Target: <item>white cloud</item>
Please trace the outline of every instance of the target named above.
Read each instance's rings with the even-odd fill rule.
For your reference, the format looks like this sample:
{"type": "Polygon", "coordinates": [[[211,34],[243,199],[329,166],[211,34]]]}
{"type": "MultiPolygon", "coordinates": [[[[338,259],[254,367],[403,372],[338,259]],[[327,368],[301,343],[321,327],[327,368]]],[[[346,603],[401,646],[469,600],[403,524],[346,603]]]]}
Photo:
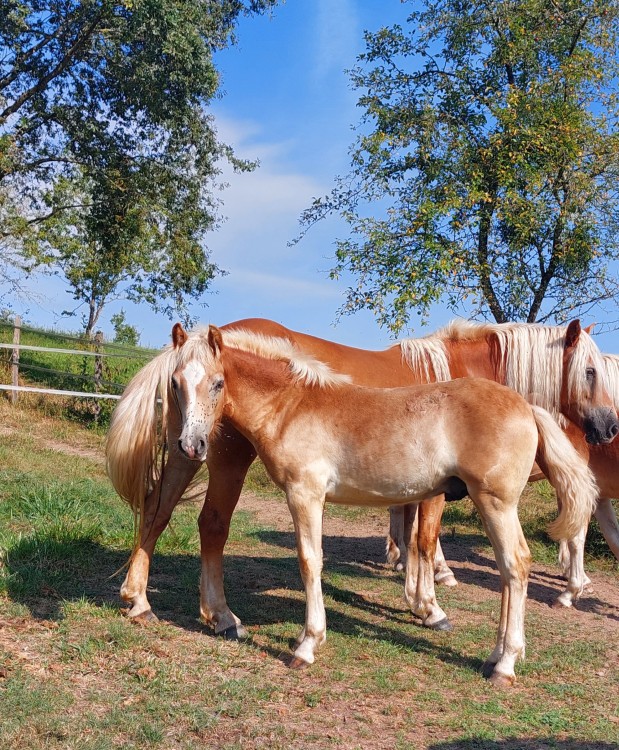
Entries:
{"type": "Polygon", "coordinates": [[[356,3],[352,0],[319,0],[316,21],[316,55],[314,63],[314,74],[318,83],[322,83],[326,79],[338,74],[352,66],[358,51],[361,34],[360,23],[356,3]]]}

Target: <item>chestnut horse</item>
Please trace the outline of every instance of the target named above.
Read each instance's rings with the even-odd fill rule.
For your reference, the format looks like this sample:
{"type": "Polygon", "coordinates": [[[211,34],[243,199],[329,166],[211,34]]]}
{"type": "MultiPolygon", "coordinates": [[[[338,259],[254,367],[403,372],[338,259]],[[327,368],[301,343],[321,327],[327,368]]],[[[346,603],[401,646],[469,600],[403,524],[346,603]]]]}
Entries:
{"type": "MultiPolygon", "coordinates": [[[[582,433],[570,424],[566,431],[572,443],[576,446],[580,453],[588,459],[589,467],[593,472],[598,486],[599,494],[594,513],[604,537],[615,557],[619,560],[619,524],[611,502],[611,498],[619,498],[619,439],[609,444],[589,445],[583,438],[582,433]]],[[[583,565],[586,530],[584,530],[572,540],[560,540],[559,561],[567,578],[582,578],[585,584],[591,583],[584,573],[583,565]]],[[[619,409],[619,355],[604,355],[607,376],[615,406],[619,409]]],[[[571,601],[565,601],[560,598],[559,603],[570,606],[571,601]]]]}
{"type": "MultiPolygon", "coordinates": [[[[149,415],[161,380],[161,362],[169,356],[165,350],[134,377],[117,405],[108,436],[106,452],[109,475],[118,493],[133,507],[139,522],[135,548],[120,594],[130,605],[129,616],[145,621],[154,618],[147,596],[148,573],[156,542],[199,467],[179,450],[175,437],[179,431],[175,409],[163,415],[163,423],[171,436],[165,454],[159,453],[163,441],[155,425],[142,415],[149,415]]],[[[380,351],[369,351],[346,346],[290,330],[270,320],[248,319],[223,326],[224,332],[240,329],[288,339],[298,349],[329,365],[332,370],[350,375],[354,383],[367,386],[401,386],[436,381],[467,374],[504,379],[505,364],[497,332],[520,327],[513,323],[501,326],[452,325],[437,334],[416,340],[409,340],[380,351]]],[[[228,608],[223,585],[223,550],[228,537],[230,519],[238,501],[246,473],[256,454],[252,444],[225,420],[208,456],[209,479],[205,502],[199,517],[202,561],[203,615],[214,627],[215,633],[231,638],[247,635],[239,617],[228,608]]],[[[514,362],[523,361],[520,370],[552,371],[557,407],[578,425],[599,424],[596,437],[601,440],[616,426],[607,407],[611,402],[596,371],[603,366],[600,353],[590,337],[573,321],[567,329],[544,326],[527,326],[532,332],[522,353],[514,356],[514,362]],[[534,337],[541,345],[530,344],[534,337]]],[[[433,587],[433,580],[425,568],[433,565],[443,504],[439,500],[420,503],[419,512],[422,581],[433,587]]],[[[415,603],[415,571],[411,570],[407,588],[413,612],[423,615],[422,606],[415,603]]],[[[438,624],[422,617],[422,623],[436,628],[438,624]]],[[[519,343],[521,337],[506,343],[513,348],[519,343]]]]}
{"type": "MultiPolygon", "coordinates": [[[[224,418],[251,442],[275,483],[285,491],[295,530],[300,569],[306,596],[306,618],[290,666],[301,667],[313,663],[317,649],[326,640],[326,616],[321,587],[322,551],[322,522],[325,501],[365,506],[417,502],[443,492],[456,498],[468,494],[476,505],[494,550],[501,580],[502,604],[496,644],[485,666],[494,685],[512,685],[516,660],[524,657],[524,613],[530,556],[518,519],[517,504],[537,456],[563,500],[560,514],[551,526],[553,537],[571,537],[588,523],[597,491],[591,472],[548,412],[527,402],[513,390],[486,379],[468,378],[402,388],[380,389],[351,385],[348,376],[333,373],[321,362],[313,361],[286,341],[242,332],[225,336],[215,327],[188,335],[178,323],[173,330],[173,348],[162,374],[171,373],[171,390],[180,418],[179,448],[191,461],[204,462],[212,448],[211,442],[224,418]]],[[[436,602],[427,602],[428,609],[445,617],[436,602]]],[[[156,420],[156,408],[151,408],[152,420],[156,420]]]]}
{"type": "MultiPolygon", "coordinates": [[[[619,560],[619,526],[610,498],[619,496],[619,441],[587,442],[585,434],[571,421],[563,419],[561,423],[571,442],[588,461],[596,479],[600,494],[594,512],[603,535],[615,557],[619,560]]],[[[403,569],[402,560],[412,554],[411,564],[407,568],[407,589],[415,591],[416,583],[414,576],[419,564],[417,556],[420,547],[424,547],[425,541],[417,545],[418,523],[416,505],[394,507],[390,512],[390,526],[387,542],[387,561],[403,569]]],[[[580,596],[590,581],[584,570],[584,549],[587,528],[583,528],[574,539],[560,541],[559,562],[568,582],[566,588],[555,601],[555,606],[570,607],[580,596]]],[[[619,357],[614,355],[603,355],[606,374],[606,383],[615,407],[619,409],[619,357]]],[[[436,581],[456,585],[455,577],[446,562],[438,539],[435,559],[436,581]]],[[[527,387],[513,378],[508,380],[510,386],[522,393],[527,394],[527,387]]],[[[432,509],[434,513],[441,514],[444,503],[437,501],[432,509]]],[[[529,481],[537,481],[544,478],[543,472],[535,471],[529,481]]],[[[545,405],[549,406],[547,399],[545,405]]]]}

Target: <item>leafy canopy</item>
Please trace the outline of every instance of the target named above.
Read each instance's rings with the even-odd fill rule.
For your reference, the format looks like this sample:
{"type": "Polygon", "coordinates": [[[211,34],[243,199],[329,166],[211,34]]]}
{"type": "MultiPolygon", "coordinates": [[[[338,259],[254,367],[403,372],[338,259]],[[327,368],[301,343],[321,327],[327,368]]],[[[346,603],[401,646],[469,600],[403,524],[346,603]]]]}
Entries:
{"type": "Polygon", "coordinates": [[[397,332],[415,309],[425,321],[432,304],[442,298],[454,312],[464,306],[497,321],[562,319],[617,296],[617,281],[608,271],[608,263],[618,257],[618,208],[616,181],[619,159],[617,79],[618,2],[610,0],[436,0],[411,13],[406,29],[396,26],[365,35],[367,49],[351,73],[364,113],[349,175],[337,179],[333,193],[317,201],[301,216],[304,230],[329,213],[339,212],[350,224],[350,237],[337,242],[334,276],[350,272],[358,281],[349,291],[343,312],[369,307],[381,322],[397,332]]]}
{"type": "Polygon", "coordinates": [[[218,221],[218,204],[213,192],[218,160],[226,157],[239,169],[251,169],[253,164],[236,160],[230,148],[219,142],[206,107],[218,91],[219,79],[211,56],[231,41],[238,14],[263,12],[276,3],[269,0],[0,0],[0,243],[31,265],[44,262],[66,277],[77,301],[88,305],[87,329],[102,305],[125,283],[124,295],[166,311],[184,312],[187,297],[199,298],[218,269],[209,260],[203,237],[218,221]]]}

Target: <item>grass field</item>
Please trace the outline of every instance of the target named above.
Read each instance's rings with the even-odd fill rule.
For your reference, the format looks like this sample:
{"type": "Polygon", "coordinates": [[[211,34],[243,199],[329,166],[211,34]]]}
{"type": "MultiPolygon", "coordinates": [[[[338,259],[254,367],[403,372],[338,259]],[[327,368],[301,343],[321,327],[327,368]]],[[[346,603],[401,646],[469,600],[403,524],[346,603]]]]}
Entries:
{"type": "MultiPolygon", "coordinates": [[[[50,351],[41,351],[21,348],[19,354],[19,370],[20,384],[52,389],[91,393],[95,390],[94,377],[94,357],[89,354],[95,351],[95,343],[74,333],[65,333],[22,326],[20,346],[42,347],[50,351]],[[63,353],[57,349],[84,351],[84,355],[63,353]]],[[[106,393],[121,394],[125,385],[131,378],[157,352],[141,347],[131,347],[105,342],[97,348],[102,355],[102,378],[99,391],[106,393]]],[[[42,413],[62,415],[90,426],[94,420],[93,399],[61,398],[52,399],[36,394],[23,395],[19,397],[42,413]]],[[[10,363],[13,349],[0,349],[0,383],[11,383],[10,363]]],[[[106,427],[115,401],[100,399],[96,422],[102,427],[106,427]]],[[[13,344],[13,323],[0,319],[0,344],[13,344]]]]}
{"type": "Polygon", "coordinates": [[[481,665],[493,646],[499,611],[498,579],[491,552],[468,500],[452,505],[444,521],[444,549],[460,583],[455,589],[438,589],[440,600],[456,627],[451,634],[419,629],[403,605],[401,575],[383,565],[385,513],[331,508],[326,517],[324,588],[329,638],[310,670],[292,671],[285,665],[304,618],[304,606],[290,520],[281,494],[274,490],[260,466],[254,467],[236,515],[226,555],[226,591],[232,607],[248,626],[251,638],[241,643],[219,640],[198,619],[198,505],[189,502],[178,508],[155,553],[149,598],[161,622],[149,627],[136,626],[123,617],[118,591],[123,575],[113,575],[127,560],[133,533],[131,512],[115,496],[104,474],[101,434],[0,400],[0,748],[9,750],[147,748],[175,749],[212,748],[291,748],[481,750],[608,750],[619,747],[619,568],[605,552],[597,529],[591,528],[586,565],[595,587],[574,611],[557,611],[548,606],[562,586],[554,563],[556,550],[542,531],[554,508],[553,494],[545,485],[528,489],[520,513],[535,559],[527,611],[527,660],[517,666],[518,684],[510,691],[496,691],[480,675],[481,665]]]}

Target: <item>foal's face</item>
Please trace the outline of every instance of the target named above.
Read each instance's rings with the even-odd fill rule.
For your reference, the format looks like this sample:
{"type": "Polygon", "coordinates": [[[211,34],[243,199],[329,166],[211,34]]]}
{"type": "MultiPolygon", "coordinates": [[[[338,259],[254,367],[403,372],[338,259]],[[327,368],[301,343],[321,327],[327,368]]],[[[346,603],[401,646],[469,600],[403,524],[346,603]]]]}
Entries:
{"type": "Polygon", "coordinates": [[[188,458],[199,461],[204,461],[207,455],[209,439],[221,416],[223,409],[223,396],[224,384],[223,369],[218,366],[210,367],[195,359],[188,362],[175,371],[171,379],[171,387],[181,415],[182,429],[178,444],[180,449],[188,458]]]}

